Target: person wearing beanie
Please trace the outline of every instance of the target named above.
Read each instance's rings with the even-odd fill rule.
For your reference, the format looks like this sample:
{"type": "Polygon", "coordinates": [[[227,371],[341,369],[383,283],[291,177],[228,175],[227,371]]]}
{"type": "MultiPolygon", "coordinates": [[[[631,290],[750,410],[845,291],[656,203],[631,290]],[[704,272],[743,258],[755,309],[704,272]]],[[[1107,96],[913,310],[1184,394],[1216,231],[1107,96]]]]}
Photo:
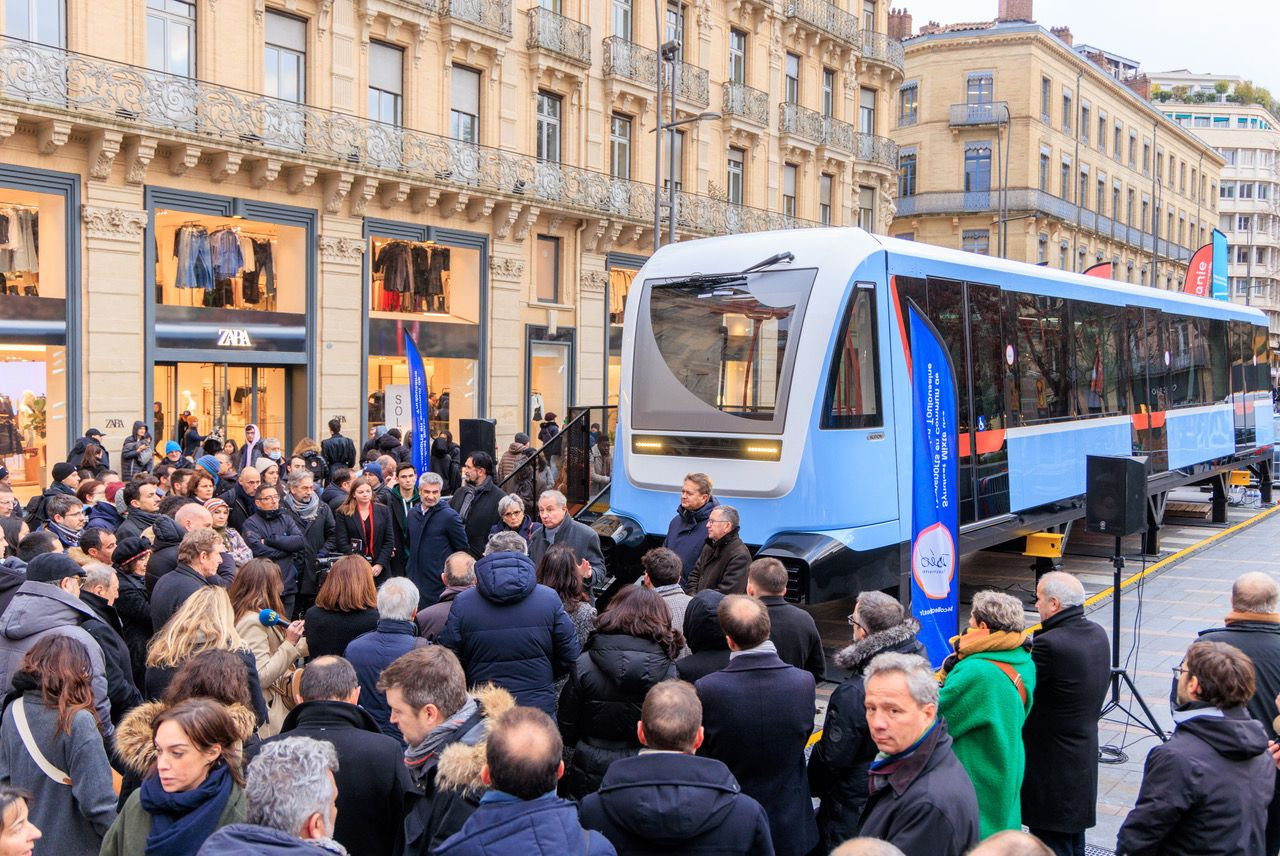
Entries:
{"type": "Polygon", "coordinates": [[[229,526],[230,506],[222,497],[213,497],[205,502],[204,506],[211,514],[213,521],[213,528],[222,538],[226,552],[232,556],[236,569],[241,568],[254,557],[251,549],[239,531],[229,526]]]}
{"type": "Polygon", "coordinates": [[[215,480],[215,490],[221,486],[219,479],[219,474],[222,463],[214,454],[207,454],[200,457],[195,461],[195,465],[207,471],[215,480]]]}
{"type": "Polygon", "coordinates": [[[48,522],[48,502],[52,497],[61,495],[74,498],[81,479],[74,465],[64,462],[56,462],[51,469],[52,482],[40,495],[33,497],[28,503],[25,510],[25,518],[29,528],[33,531],[48,522]]]}
{"type": "Polygon", "coordinates": [[[164,461],[170,464],[173,468],[184,469],[190,469],[193,465],[190,459],[183,455],[181,445],[174,441],[168,441],[164,447],[164,461]]]}
{"type": "Polygon", "coordinates": [[[151,617],[150,598],[145,582],[145,575],[151,552],[151,544],[148,539],[141,537],[127,537],[118,540],[111,557],[118,579],[118,594],[114,605],[122,623],[122,635],[129,650],[135,687],[145,686],[145,678],[147,647],[154,630],[151,617]]]}
{"type": "Polygon", "coordinates": [[[254,467],[258,472],[262,485],[271,485],[279,487],[280,475],[280,468],[278,463],[270,458],[260,457],[255,462],[254,467]]]}

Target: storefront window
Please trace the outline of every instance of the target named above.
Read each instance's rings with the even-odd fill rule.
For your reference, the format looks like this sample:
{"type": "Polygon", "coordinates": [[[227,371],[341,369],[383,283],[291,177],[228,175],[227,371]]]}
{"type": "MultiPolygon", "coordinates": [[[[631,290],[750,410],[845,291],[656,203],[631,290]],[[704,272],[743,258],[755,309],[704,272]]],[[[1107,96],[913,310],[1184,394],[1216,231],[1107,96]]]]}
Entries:
{"type": "Polygon", "coordinates": [[[179,362],[156,365],[154,377],[154,429],[158,446],[169,440],[182,442],[187,429],[194,423],[201,436],[216,430],[238,442],[243,438],[247,424],[257,424],[259,438],[274,437],[289,445],[289,435],[286,429],[287,369],[283,367],[266,367],[231,365],[220,363],[179,362]]]}
{"type": "Polygon", "coordinates": [[[156,267],[156,302],[160,305],[300,313],[305,312],[306,232],[303,228],[231,217],[158,209],[155,213],[156,267]]]}
{"type": "Polygon", "coordinates": [[[540,425],[551,414],[555,415],[557,424],[562,424],[568,413],[571,374],[569,362],[571,350],[570,343],[532,341],[530,345],[530,421],[529,434],[534,438],[538,437],[540,425]]]}
{"type": "Polygon", "coordinates": [[[408,365],[404,350],[404,331],[408,331],[422,356],[428,387],[430,408],[429,423],[432,432],[449,430],[457,441],[460,420],[479,416],[478,385],[481,311],[480,303],[483,256],[479,249],[430,240],[411,240],[374,235],[370,239],[369,345],[367,419],[371,431],[384,426],[409,431],[412,421],[408,397],[408,365]]]}

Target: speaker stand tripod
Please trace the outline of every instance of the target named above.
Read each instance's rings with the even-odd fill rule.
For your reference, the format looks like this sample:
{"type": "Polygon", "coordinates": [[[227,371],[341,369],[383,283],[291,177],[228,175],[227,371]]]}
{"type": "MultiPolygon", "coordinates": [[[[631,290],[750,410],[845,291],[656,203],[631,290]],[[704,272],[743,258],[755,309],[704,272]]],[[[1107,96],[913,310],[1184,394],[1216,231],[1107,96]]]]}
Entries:
{"type": "MultiPolygon", "coordinates": [[[[1152,734],[1163,742],[1168,739],[1130,676],[1120,661],[1121,595],[1125,560],[1122,554],[1122,536],[1116,536],[1114,553],[1112,560],[1114,571],[1113,578],[1110,689],[1110,699],[1100,712],[1100,720],[1118,711],[1126,721],[1152,734]],[[1121,682],[1128,687],[1133,701],[1138,705],[1143,715],[1139,715],[1120,701],[1121,682]]],[[[1128,756],[1119,747],[1108,745],[1099,748],[1099,762],[1107,764],[1121,764],[1128,762],[1128,756]]]]}

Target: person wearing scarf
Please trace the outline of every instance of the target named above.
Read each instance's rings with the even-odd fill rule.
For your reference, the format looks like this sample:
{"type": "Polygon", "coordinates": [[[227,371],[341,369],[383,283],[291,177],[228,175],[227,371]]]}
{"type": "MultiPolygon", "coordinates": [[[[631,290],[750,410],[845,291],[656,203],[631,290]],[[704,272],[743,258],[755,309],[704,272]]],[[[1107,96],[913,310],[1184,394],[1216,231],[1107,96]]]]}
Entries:
{"type": "Polygon", "coordinates": [[[50,501],[48,506],[49,518],[42,527],[56,536],[64,549],[70,549],[78,546],[85,519],[84,507],[80,501],[73,497],[58,497],[50,501]]]}
{"type": "Polygon", "coordinates": [[[1006,829],[1021,829],[1020,794],[1026,760],[1021,728],[1031,707],[1036,676],[1034,665],[1025,642],[1023,603],[1013,596],[993,591],[980,591],[974,596],[968,629],[952,640],[954,651],[943,663],[939,710],[954,741],[954,752],[970,775],[979,801],[981,838],[1006,829]]]}
{"type": "Polygon", "coordinates": [[[139,789],[130,796],[103,842],[101,856],[186,856],[196,852],[212,833],[223,826],[244,821],[245,815],[239,727],[226,707],[208,698],[190,698],[163,711],[152,721],[152,734],[156,750],[155,762],[139,789]]]}
{"type": "Polygon", "coordinates": [[[214,497],[204,502],[204,507],[209,510],[213,520],[213,528],[221,537],[227,552],[232,556],[236,569],[240,568],[254,557],[252,551],[238,531],[228,526],[230,507],[226,501],[220,497],[214,497]]]}

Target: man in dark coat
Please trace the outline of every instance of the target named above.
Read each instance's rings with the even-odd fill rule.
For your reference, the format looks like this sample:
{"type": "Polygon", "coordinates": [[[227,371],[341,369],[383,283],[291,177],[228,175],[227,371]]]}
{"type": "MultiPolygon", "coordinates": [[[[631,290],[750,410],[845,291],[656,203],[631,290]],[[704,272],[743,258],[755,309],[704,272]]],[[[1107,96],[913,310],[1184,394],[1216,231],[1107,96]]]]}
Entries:
{"type": "Polygon", "coordinates": [[[331,475],[337,467],[352,468],[356,467],[356,451],[353,441],[341,434],[342,421],[335,417],[328,421],[328,427],[331,432],[331,436],[321,442],[321,450],[329,469],[331,475]]]}
{"type": "Polygon", "coordinates": [[[675,515],[670,522],[663,546],[675,552],[681,559],[683,567],[682,583],[687,583],[688,576],[697,562],[707,538],[707,521],[710,514],[719,504],[712,494],[712,484],[709,477],[702,473],[690,473],[685,477],[680,494],[680,500],[675,515]]]}
{"type": "Polygon", "coordinates": [[[332,511],[337,512],[339,508],[348,498],[350,486],[356,475],[354,471],[350,469],[340,467],[330,471],[329,483],[325,486],[321,494],[321,499],[332,511]]]}
{"type": "Polygon", "coordinates": [[[1028,828],[1059,856],[1084,856],[1085,831],[1096,824],[1098,736],[1098,718],[1109,687],[1110,663],[1109,642],[1105,629],[1084,617],[1085,592],[1079,580],[1071,574],[1054,572],[1043,575],[1037,585],[1036,607],[1043,625],[1033,636],[1032,654],[1036,675],[1032,707],[1022,729],[1027,769],[1021,792],[1021,817],[1028,828]]]}
{"type": "Polygon", "coordinates": [[[417,637],[413,619],[417,609],[418,593],[411,581],[401,577],[388,580],[378,591],[378,603],[379,619],[375,629],[359,635],[346,646],[346,658],[355,668],[361,691],[360,705],[368,711],[383,733],[393,738],[403,745],[405,740],[397,726],[393,723],[385,694],[377,688],[383,670],[403,654],[426,643],[417,637]]]}
{"type": "Polygon", "coordinates": [[[1253,665],[1241,650],[1225,643],[1198,641],[1191,645],[1178,669],[1177,704],[1174,713],[1176,723],[1172,739],[1151,749],[1146,759],[1142,784],[1135,805],[1117,833],[1117,856],[1148,854],[1167,856],[1230,856],[1265,853],[1266,814],[1275,788],[1276,768],[1267,750],[1267,735],[1262,725],[1250,717],[1245,707],[1256,689],[1253,665]]]}
{"type": "MultiPolygon", "coordinates": [[[[149,590],[153,592],[161,579],[176,568],[179,562],[178,553],[180,543],[187,533],[199,529],[212,529],[212,517],[209,511],[197,502],[192,502],[179,507],[173,520],[163,515],[157,517],[151,528],[153,532],[152,555],[147,564],[146,582],[149,590]]],[[[234,576],[235,568],[234,561],[229,553],[224,553],[214,583],[228,586],[234,576]]]]}
{"type": "Polygon", "coordinates": [[[976,793],[966,771],[954,753],[944,721],[937,716],[939,687],[927,660],[919,656],[884,652],[874,657],[865,669],[865,707],[869,731],[880,755],[871,763],[867,802],[862,813],[858,835],[888,841],[908,856],[962,856],[979,841],[979,817],[976,793]]]}
{"type": "Polygon", "coordinates": [[[475,585],[475,560],[463,549],[452,554],[445,560],[444,571],[441,576],[444,587],[437,602],[419,611],[415,619],[420,637],[434,644],[443,632],[455,598],[459,594],[475,585]]]}
{"type": "Polygon", "coordinates": [[[112,555],[112,564],[117,573],[118,591],[115,607],[122,624],[122,634],[130,653],[135,685],[141,690],[145,684],[145,662],[149,641],[154,632],[151,613],[149,595],[145,583],[145,570],[151,554],[150,543],[143,538],[132,538],[119,539],[112,555]]]}
{"type": "Polygon", "coordinates": [[[101,431],[95,428],[90,428],[83,436],[77,439],[66,457],[66,461],[78,467],[87,448],[91,445],[97,446],[101,449],[99,461],[102,467],[110,470],[110,461],[108,452],[102,443],[103,435],[101,431]]]}
{"type": "Polygon", "coordinates": [[[243,525],[242,533],[255,558],[267,558],[276,562],[279,567],[283,585],[281,597],[287,615],[292,616],[299,587],[299,573],[305,562],[307,543],[301,529],[292,517],[284,514],[281,509],[280,489],[272,485],[260,485],[255,495],[256,511],[243,525]]]}
{"type": "Polygon", "coordinates": [[[128,538],[146,538],[154,541],[154,533],[150,532],[159,514],[158,480],[151,476],[141,476],[126,484],[122,491],[126,515],[124,520],[115,531],[118,543],[128,538]]]}
{"type": "Polygon", "coordinates": [[[720,504],[710,513],[707,523],[708,535],[704,546],[688,578],[686,589],[691,594],[710,588],[726,594],[745,594],[749,566],[752,560],[750,551],[740,538],[739,529],[739,515],[734,507],[720,504]]]}
{"type": "Polygon", "coordinates": [[[357,705],[361,691],[354,668],[342,657],[323,656],[308,663],[298,684],[298,705],[286,716],[279,735],[246,748],[246,763],[251,761],[260,746],[291,737],[308,737],[329,742],[335,747],[340,765],[336,773],[338,817],[332,835],[353,856],[376,856],[401,852],[400,842],[406,795],[413,789],[399,743],[381,732],[369,713],[357,705]]]}
{"type": "Polygon", "coordinates": [[[733,658],[727,667],[697,681],[696,686],[703,708],[706,739],[700,754],[723,762],[741,785],[743,792],[761,803],[769,818],[774,850],[781,856],[804,856],[819,842],[805,767],[805,747],[813,728],[815,681],[811,674],[783,663],[769,639],[769,611],[759,600],[742,595],[727,596],[716,610],[733,658]]]}
{"type": "Polygon", "coordinates": [[[606,571],[598,534],[590,527],[574,519],[567,513],[567,498],[557,490],[546,490],[538,497],[537,508],[542,527],[535,530],[529,538],[529,556],[536,566],[549,548],[557,544],[572,548],[580,563],[590,566],[591,577],[583,580],[588,593],[592,595],[592,586],[605,580],[606,571]]]}
{"type": "Polygon", "coordinates": [[[490,530],[500,519],[498,504],[505,494],[497,485],[492,476],[495,466],[491,455],[484,452],[475,452],[466,458],[462,471],[464,484],[452,497],[450,504],[462,519],[467,535],[470,552],[478,559],[483,555],[490,530]]]}
{"type": "Polygon", "coordinates": [[[526,553],[525,539],[513,531],[493,535],[484,557],[475,564],[476,586],[457,595],[438,643],[456,652],[471,686],[491,682],[511,692],[519,704],[554,713],[556,704],[555,680],[569,673],[581,651],[576,631],[556,592],[537,583],[535,566],[526,553]]]}
{"type": "Polygon", "coordinates": [[[724,634],[719,624],[717,612],[720,603],[725,596],[717,591],[708,589],[694,595],[686,606],[682,628],[687,645],[691,653],[680,658],[675,664],[680,679],[693,683],[709,674],[722,669],[729,664],[730,654],[724,634]]]}
{"type": "Polygon", "coordinates": [[[25,519],[29,527],[33,531],[47,522],[48,518],[47,506],[50,499],[58,495],[68,496],[74,499],[81,478],[75,465],[64,462],[57,462],[51,469],[52,482],[42,493],[29,499],[25,509],[25,519]]]}
{"type": "Polygon", "coordinates": [[[646,695],[638,728],[639,741],[648,749],[639,755],[612,762],[598,791],[585,797],[579,811],[584,828],[599,830],[623,854],[658,852],[687,855],[736,853],[763,856],[774,853],[768,818],[759,803],[744,793],[723,762],[693,754],[703,742],[702,707],[695,690],[687,683],[675,680],[658,683],[646,695]]]}
{"type": "Polygon", "coordinates": [[[417,586],[420,599],[419,608],[424,609],[438,602],[445,587],[442,578],[446,558],[452,553],[470,548],[465,527],[458,513],[440,498],[444,483],[438,474],[428,472],[418,478],[417,493],[420,502],[409,510],[404,526],[408,552],[407,575],[417,586]]]}
{"type": "Polygon", "coordinates": [[[252,517],[256,511],[255,497],[258,489],[261,485],[260,473],[253,466],[246,466],[239,471],[236,484],[222,496],[229,506],[228,526],[244,534],[243,529],[245,521],[252,517]]]}
{"type": "Polygon", "coordinates": [[[787,602],[785,598],[788,576],[785,566],[777,558],[768,557],[754,560],[749,567],[746,593],[761,600],[767,607],[771,623],[770,639],[775,645],[779,658],[787,664],[810,672],[818,683],[824,680],[826,664],[821,639],[812,616],[802,609],[787,602]]]}
{"type": "Polygon", "coordinates": [[[857,835],[860,815],[867,799],[868,769],[878,750],[871,737],[866,717],[864,671],[873,657],[886,652],[923,655],[926,650],[916,637],[919,627],[897,600],[881,592],[869,591],[859,595],[850,618],[855,642],[835,654],[835,664],[851,673],[830,696],[821,737],[809,757],[808,776],[812,795],[822,801],[817,815],[823,852],[827,852],[842,842],[857,835]]]}
{"type": "MultiPolygon", "coordinates": [[[[1247,706],[1250,715],[1262,724],[1270,740],[1278,738],[1274,727],[1275,701],[1280,692],[1280,590],[1270,574],[1250,571],[1235,580],[1231,594],[1231,611],[1225,618],[1224,627],[1200,631],[1200,640],[1228,643],[1244,652],[1255,668],[1256,689],[1247,706]]],[[[1276,792],[1268,809],[1266,840],[1266,854],[1280,853],[1280,772],[1278,772],[1276,792]]]]}
{"type": "Polygon", "coordinates": [[[390,512],[394,544],[391,562],[388,572],[390,576],[405,576],[407,567],[409,552],[409,545],[405,527],[410,511],[418,506],[417,475],[411,462],[397,463],[394,481],[376,492],[375,497],[377,501],[385,505],[390,512]]]}
{"type": "Polygon", "coordinates": [[[153,627],[158,632],[191,594],[205,586],[217,585],[216,576],[223,552],[223,540],[213,529],[195,529],[185,534],[178,548],[178,563],[175,569],[166,575],[157,583],[150,600],[153,627]]]}
{"type": "Polygon", "coordinates": [[[80,598],[99,620],[83,622],[82,626],[98,643],[103,653],[112,721],[117,724],[124,714],[144,700],[134,679],[132,661],[129,649],[122,635],[123,627],[114,606],[119,590],[115,572],[109,565],[94,563],[85,567],[86,576],[81,585],[80,598]]]}

